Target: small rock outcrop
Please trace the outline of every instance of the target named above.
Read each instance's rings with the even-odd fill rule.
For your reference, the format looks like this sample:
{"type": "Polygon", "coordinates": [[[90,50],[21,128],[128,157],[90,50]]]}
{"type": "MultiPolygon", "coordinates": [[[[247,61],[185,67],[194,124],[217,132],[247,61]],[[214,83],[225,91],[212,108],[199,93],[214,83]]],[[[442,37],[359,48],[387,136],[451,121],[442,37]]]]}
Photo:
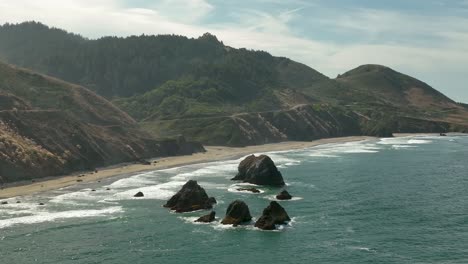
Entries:
{"type": "Polygon", "coordinates": [[[250,221],[252,218],[248,207],[246,203],[242,201],[238,200],[237,200],[233,202],[228,206],[225,218],[221,221],[222,224],[227,225],[231,225],[236,226],[242,223],[250,221]]]}
{"type": "Polygon", "coordinates": [[[137,193],[133,196],[136,197],[144,197],[144,195],[141,191],[137,193]]]}
{"type": "Polygon", "coordinates": [[[268,207],[264,209],[262,216],[259,218],[255,224],[255,227],[265,230],[272,230],[276,229],[276,225],[286,224],[286,222],[291,220],[285,210],[278,202],[274,201],[272,201],[268,207]]]}
{"type": "Polygon", "coordinates": [[[265,155],[261,155],[257,157],[254,155],[250,155],[240,162],[238,169],[238,174],[231,180],[237,180],[250,183],[259,185],[280,186],[284,186],[285,184],[283,178],[281,174],[278,170],[271,158],[265,155]]]}
{"type": "Polygon", "coordinates": [[[252,187],[253,188],[239,188],[236,190],[241,191],[246,191],[254,193],[260,193],[260,190],[257,189],[252,187]]]}
{"type": "Polygon", "coordinates": [[[194,211],[202,209],[211,209],[216,202],[216,201],[213,197],[209,197],[205,191],[197,182],[198,181],[190,180],[184,184],[182,188],[169,200],[167,202],[163,207],[169,208],[179,213],[186,212],[194,211]]]}
{"type": "Polygon", "coordinates": [[[214,221],[215,219],[215,215],[217,214],[213,211],[209,214],[205,215],[201,217],[194,221],[196,222],[209,223],[214,221]]]}
{"type": "Polygon", "coordinates": [[[277,195],[276,196],[277,199],[280,200],[288,200],[292,199],[292,196],[285,190],[282,191],[277,195]]]}

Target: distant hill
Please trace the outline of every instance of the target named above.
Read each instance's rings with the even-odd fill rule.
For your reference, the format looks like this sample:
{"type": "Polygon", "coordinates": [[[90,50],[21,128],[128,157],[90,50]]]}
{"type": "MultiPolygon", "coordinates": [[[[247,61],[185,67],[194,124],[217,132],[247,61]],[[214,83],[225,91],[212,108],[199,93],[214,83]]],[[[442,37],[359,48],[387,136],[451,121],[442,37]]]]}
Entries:
{"type": "MultiPolygon", "coordinates": [[[[149,36],[134,36],[125,38],[109,37],[92,40],[34,22],[13,25],[9,24],[0,27],[0,57],[11,63],[33,69],[84,86],[108,98],[121,109],[137,120],[144,130],[156,137],[165,137],[180,133],[192,140],[197,140],[206,144],[238,146],[292,140],[308,140],[326,137],[354,135],[390,136],[394,132],[429,132],[468,131],[468,114],[466,106],[454,102],[424,83],[386,67],[377,65],[364,65],[332,79],[307,66],[285,58],[275,57],[265,52],[228,47],[208,32],[197,39],[171,35],[149,36]]],[[[21,104],[11,99],[9,104],[21,104]]]]}
{"type": "Polygon", "coordinates": [[[87,87],[108,98],[131,96],[149,91],[170,80],[207,78],[222,81],[224,86],[230,88],[230,94],[233,98],[241,100],[246,91],[260,90],[266,87],[276,87],[287,86],[291,88],[307,86],[317,80],[327,79],[323,75],[308,67],[285,58],[274,57],[265,52],[231,48],[224,45],[214,36],[208,33],[196,39],[173,35],[147,36],[134,36],[126,38],[106,37],[95,40],[91,40],[34,22],[28,22],[20,24],[7,24],[0,27],[0,56],[11,63],[57,77],[61,79],[87,87]]]}
{"type": "Polygon", "coordinates": [[[135,121],[128,115],[101,97],[80,86],[75,85],[23,69],[0,63],[0,181],[7,182],[57,175],[79,170],[88,170],[101,166],[159,156],[187,154],[202,150],[201,146],[176,140],[157,140],[138,128],[135,121]]]}
{"type": "Polygon", "coordinates": [[[348,97],[341,100],[352,106],[350,107],[363,113],[381,112],[388,115],[398,116],[452,123],[455,128],[457,124],[464,125],[468,124],[468,112],[465,106],[457,103],[425,83],[410,76],[398,72],[384,66],[376,65],[364,65],[345,73],[336,79],[339,84],[349,89],[352,93],[361,94],[365,94],[369,97],[373,98],[371,101],[363,100],[350,101],[348,97]]]}

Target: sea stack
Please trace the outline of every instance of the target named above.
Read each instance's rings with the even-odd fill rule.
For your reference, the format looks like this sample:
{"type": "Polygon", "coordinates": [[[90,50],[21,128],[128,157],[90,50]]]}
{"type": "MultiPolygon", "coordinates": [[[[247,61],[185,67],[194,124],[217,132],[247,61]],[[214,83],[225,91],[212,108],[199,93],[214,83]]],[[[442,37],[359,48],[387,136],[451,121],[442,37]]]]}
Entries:
{"type": "Polygon", "coordinates": [[[254,184],[261,185],[275,186],[280,187],[285,185],[283,178],[281,174],[278,170],[271,158],[266,155],[261,155],[257,157],[254,155],[250,155],[240,162],[238,169],[238,174],[231,180],[237,180],[254,184]]]}
{"type": "Polygon", "coordinates": [[[197,182],[193,180],[189,180],[169,201],[163,206],[171,209],[178,213],[194,211],[204,209],[211,209],[216,202],[215,198],[209,197],[205,191],[197,182]]]}
{"type": "Polygon", "coordinates": [[[286,222],[291,220],[285,210],[278,202],[274,201],[272,201],[268,207],[264,209],[262,216],[259,218],[255,224],[255,227],[265,230],[272,230],[276,229],[276,225],[279,225],[286,224],[286,222]]]}
{"type": "Polygon", "coordinates": [[[251,221],[252,217],[250,213],[249,209],[246,203],[242,201],[238,200],[237,200],[233,202],[228,206],[225,218],[221,221],[222,224],[227,225],[231,225],[236,226],[243,223],[251,221]]]}
{"type": "Polygon", "coordinates": [[[292,196],[285,190],[281,191],[277,196],[276,194],[276,199],[281,200],[288,200],[292,199],[292,196]]]}

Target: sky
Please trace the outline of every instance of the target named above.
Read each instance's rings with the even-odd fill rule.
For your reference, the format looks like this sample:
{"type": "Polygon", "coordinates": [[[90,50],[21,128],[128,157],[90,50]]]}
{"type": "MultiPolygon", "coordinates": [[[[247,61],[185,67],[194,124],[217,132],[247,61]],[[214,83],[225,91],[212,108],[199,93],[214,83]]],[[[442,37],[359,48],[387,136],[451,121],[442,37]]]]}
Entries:
{"type": "Polygon", "coordinates": [[[118,36],[149,34],[173,34],[197,37],[206,32],[214,34],[228,46],[266,51],[276,56],[284,56],[305,64],[332,78],[339,74],[363,64],[381,64],[422,80],[456,101],[468,103],[468,0],[275,0],[39,0],[0,0],[0,24],[34,20],[91,38],[113,35],[118,36]]]}

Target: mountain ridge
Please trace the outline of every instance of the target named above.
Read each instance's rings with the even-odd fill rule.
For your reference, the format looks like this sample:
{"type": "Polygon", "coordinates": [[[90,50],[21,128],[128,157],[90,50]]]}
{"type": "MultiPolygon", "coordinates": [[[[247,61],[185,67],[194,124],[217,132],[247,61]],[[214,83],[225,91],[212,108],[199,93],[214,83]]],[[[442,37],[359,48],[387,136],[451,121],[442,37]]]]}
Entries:
{"type": "Polygon", "coordinates": [[[390,136],[394,132],[431,132],[466,131],[468,126],[468,111],[466,106],[457,103],[421,81],[381,65],[362,65],[332,79],[305,65],[283,57],[275,57],[266,52],[232,48],[225,45],[213,35],[207,33],[197,39],[173,35],[117,37],[105,37],[94,40],[84,39],[57,29],[51,31],[66,36],[64,41],[55,40],[54,50],[50,50],[50,39],[36,39],[34,44],[21,42],[37,27],[47,31],[47,26],[35,23],[0,26],[0,54],[11,62],[45,72],[85,86],[112,100],[114,104],[134,118],[145,131],[156,137],[164,137],[176,134],[182,134],[191,140],[196,140],[206,144],[224,144],[232,146],[269,143],[287,140],[307,140],[325,137],[352,135],[390,136]]]}

